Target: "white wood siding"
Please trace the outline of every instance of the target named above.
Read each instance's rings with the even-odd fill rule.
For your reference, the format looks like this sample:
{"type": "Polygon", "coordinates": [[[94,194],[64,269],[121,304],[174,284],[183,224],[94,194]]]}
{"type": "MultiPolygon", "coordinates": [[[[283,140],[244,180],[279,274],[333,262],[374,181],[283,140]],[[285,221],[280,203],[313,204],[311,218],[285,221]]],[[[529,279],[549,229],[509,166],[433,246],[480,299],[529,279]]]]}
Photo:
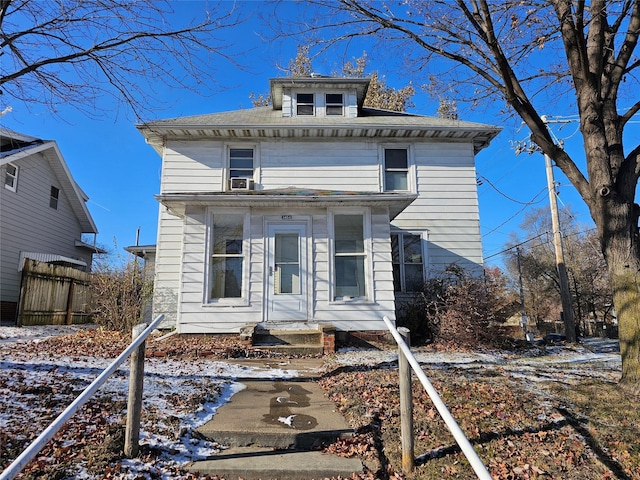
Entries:
{"type": "Polygon", "coordinates": [[[178,142],[174,141],[166,146],[163,160],[161,189],[161,193],[176,193],[214,191],[221,191],[223,187],[223,173],[226,160],[223,142],[205,141],[178,142]]]}
{"type": "Polygon", "coordinates": [[[178,311],[182,250],[183,219],[168,213],[164,207],[160,205],[159,212],[158,231],[153,300],[153,318],[163,313],[165,317],[164,326],[175,326],[178,318],[178,311]]]}
{"type": "Polygon", "coordinates": [[[263,189],[283,188],[294,186],[300,188],[346,190],[378,192],[380,188],[377,144],[367,142],[343,142],[339,143],[304,141],[282,141],[280,142],[266,142],[261,145],[261,177],[259,181],[263,189]]]}
{"type": "Polygon", "coordinates": [[[371,249],[370,256],[367,260],[372,268],[373,285],[367,285],[370,301],[357,301],[334,302],[329,298],[329,265],[333,260],[328,253],[328,241],[326,235],[315,239],[316,251],[318,288],[316,292],[315,311],[314,321],[331,323],[339,329],[347,331],[386,330],[382,317],[387,315],[391,320],[395,320],[395,309],[391,260],[390,228],[386,209],[374,209],[371,215],[371,249]],[[388,266],[380,265],[388,259],[388,266]]]}
{"type": "MultiPolygon", "coordinates": [[[[42,154],[38,153],[21,159],[14,164],[18,167],[17,191],[4,188],[4,184],[0,185],[0,300],[10,302],[17,302],[19,297],[20,279],[18,268],[20,252],[51,253],[81,260],[91,266],[91,255],[86,251],[75,247],[75,240],[81,240],[82,229],[72,209],[62,185],[42,154]],[[57,209],[49,207],[51,185],[60,189],[57,209]]],[[[0,177],[4,183],[4,168],[0,177]]]]}
{"type": "MultiPolygon", "coordinates": [[[[382,316],[395,317],[389,222],[387,209],[376,209],[371,212],[371,250],[370,254],[372,302],[332,302],[330,298],[331,264],[328,235],[328,214],[326,209],[308,209],[286,210],[255,208],[250,213],[250,250],[247,254],[248,270],[248,297],[243,305],[225,306],[207,303],[204,290],[206,266],[207,219],[204,207],[190,207],[185,220],[172,216],[161,209],[158,231],[158,253],[154,299],[154,316],[162,312],[175,322],[182,333],[237,332],[244,324],[264,322],[265,272],[264,215],[309,215],[312,219],[313,246],[309,252],[313,267],[313,281],[309,299],[312,322],[329,322],[343,330],[383,330],[382,316]]],[[[392,222],[393,227],[417,233],[425,232],[428,245],[424,265],[430,273],[439,270],[454,262],[468,269],[482,265],[476,177],[472,144],[422,141],[411,145],[412,172],[419,198],[392,222]]],[[[245,143],[255,149],[259,164],[255,177],[257,189],[271,189],[288,187],[381,192],[381,148],[377,142],[352,139],[318,141],[287,139],[245,143]]],[[[228,145],[243,145],[242,141],[230,143],[220,140],[168,142],[163,160],[162,193],[222,191],[228,145]]],[[[404,139],[398,146],[403,149],[409,143],[404,139]]],[[[386,141],[382,146],[394,145],[386,141]]]]}
{"type": "Polygon", "coordinates": [[[473,150],[471,144],[455,143],[425,143],[415,145],[414,150],[418,198],[392,222],[394,226],[405,230],[428,231],[429,253],[427,269],[431,272],[442,270],[451,263],[456,263],[464,268],[477,269],[483,263],[479,219],[479,211],[473,150]]]}

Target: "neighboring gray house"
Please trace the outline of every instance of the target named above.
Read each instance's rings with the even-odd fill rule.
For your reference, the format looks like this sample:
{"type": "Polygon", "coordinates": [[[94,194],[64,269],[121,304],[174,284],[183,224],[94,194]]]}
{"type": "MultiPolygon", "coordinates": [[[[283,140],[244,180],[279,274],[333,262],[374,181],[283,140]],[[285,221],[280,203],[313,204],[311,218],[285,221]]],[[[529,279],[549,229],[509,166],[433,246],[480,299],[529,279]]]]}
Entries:
{"type": "Polygon", "coordinates": [[[24,258],[72,266],[90,271],[93,253],[104,251],[82,241],[82,234],[97,234],[98,230],[86,206],[87,196],[75,182],[55,141],[43,140],[0,128],[0,162],[2,182],[0,189],[0,286],[1,318],[5,321],[14,321],[19,298],[22,266],[24,258]]]}
{"type": "Polygon", "coordinates": [[[383,314],[395,319],[395,300],[419,288],[426,277],[452,263],[479,270],[483,265],[474,156],[500,132],[496,126],[379,110],[362,107],[370,80],[320,77],[271,79],[270,83],[273,106],[157,121],[137,126],[144,137],[162,158],[159,220],[155,271],[154,316],[162,313],[180,333],[235,333],[247,324],[294,328],[298,323],[331,324],[339,331],[384,331],[383,314]]]}

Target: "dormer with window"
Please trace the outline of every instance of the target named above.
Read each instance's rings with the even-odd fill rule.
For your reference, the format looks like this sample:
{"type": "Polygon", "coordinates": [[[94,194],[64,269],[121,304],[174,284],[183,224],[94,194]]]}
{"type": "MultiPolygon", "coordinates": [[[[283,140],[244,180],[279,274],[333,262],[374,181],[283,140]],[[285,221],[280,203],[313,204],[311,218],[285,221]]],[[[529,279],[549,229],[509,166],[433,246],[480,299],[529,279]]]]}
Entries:
{"type": "Polygon", "coordinates": [[[343,118],[353,118],[359,115],[371,79],[352,78],[312,77],[296,78],[292,77],[271,79],[271,96],[273,100],[273,109],[282,111],[282,117],[288,117],[343,118]]]}

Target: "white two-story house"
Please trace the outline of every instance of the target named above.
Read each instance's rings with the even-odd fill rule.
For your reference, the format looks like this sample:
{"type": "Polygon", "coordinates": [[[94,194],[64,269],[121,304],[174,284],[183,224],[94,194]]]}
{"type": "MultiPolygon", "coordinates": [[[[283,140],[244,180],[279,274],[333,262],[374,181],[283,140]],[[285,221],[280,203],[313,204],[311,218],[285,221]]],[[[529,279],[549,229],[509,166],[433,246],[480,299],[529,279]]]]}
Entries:
{"type": "Polygon", "coordinates": [[[500,132],[490,125],[364,108],[368,79],[314,77],[302,78],[287,77],[270,80],[273,106],[155,121],[137,127],[162,158],[162,169],[153,308],[154,315],[163,314],[180,333],[234,333],[247,324],[284,327],[302,324],[330,324],[340,331],[384,331],[383,315],[395,319],[395,298],[419,289],[425,278],[452,263],[471,269],[481,269],[482,259],[474,156],[500,132]]]}

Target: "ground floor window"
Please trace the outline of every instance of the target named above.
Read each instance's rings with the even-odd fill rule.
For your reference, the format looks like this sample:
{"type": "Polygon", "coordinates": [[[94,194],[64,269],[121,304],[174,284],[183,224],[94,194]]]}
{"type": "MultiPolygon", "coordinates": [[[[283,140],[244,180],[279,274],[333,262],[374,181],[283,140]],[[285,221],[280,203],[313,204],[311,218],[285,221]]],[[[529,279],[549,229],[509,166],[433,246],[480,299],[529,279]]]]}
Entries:
{"type": "Polygon", "coordinates": [[[394,291],[399,292],[415,292],[421,290],[424,282],[424,265],[422,249],[422,240],[421,235],[406,233],[391,233],[394,291]]]}
{"type": "Polygon", "coordinates": [[[243,249],[244,227],[244,214],[215,214],[213,218],[211,259],[210,272],[210,296],[211,300],[227,298],[238,298],[242,296],[243,269],[244,257],[243,249]]]}
{"type": "Polygon", "coordinates": [[[334,257],[335,285],[335,298],[366,297],[365,266],[366,255],[364,245],[364,217],[360,214],[335,214],[334,219],[335,250],[334,257]]]}

